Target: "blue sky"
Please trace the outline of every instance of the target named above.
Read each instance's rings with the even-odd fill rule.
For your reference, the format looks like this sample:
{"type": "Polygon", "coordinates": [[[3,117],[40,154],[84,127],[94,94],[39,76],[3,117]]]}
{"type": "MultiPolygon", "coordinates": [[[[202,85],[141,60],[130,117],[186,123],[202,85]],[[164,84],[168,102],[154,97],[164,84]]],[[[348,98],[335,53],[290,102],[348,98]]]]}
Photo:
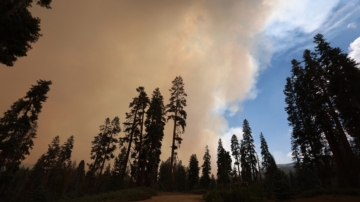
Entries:
{"type": "Polygon", "coordinates": [[[288,126],[287,115],[284,109],[285,105],[285,98],[283,91],[285,84],[285,79],[290,75],[291,65],[291,59],[301,60],[304,49],[313,49],[313,38],[315,34],[320,33],[335,47],[340,47],[344,52],[349,53],[349,47],[352,42],[360,36],[360,1],[298,1],[294,4],[289,1],[288,5],[284,6],[287,11],[295,14],[288,16],[286,12],[281,10],[276,11],[282,13],[280,17],[289,18],[284,21],[274,19],[265,29],[263,34],[273,39],[274,49],[270,62],[264,65],[265,69],[260,72],[256,86],[257,92],[255,99],[246,100],[242,105],[242,110],[238,112],[233,116],[226,116],[230,128],[240,127],[239,126],[245,118],[249,121],[253,134],[256,146],[259,146],[259,133],[263,132],[271,151],[275,157],[278,163],[290,163],[292,158],[288,155],[291,150],[290,137],[292,128],[288,126]],[[295,11],[299,8],[303,7],[307,11],[295,11]]]}

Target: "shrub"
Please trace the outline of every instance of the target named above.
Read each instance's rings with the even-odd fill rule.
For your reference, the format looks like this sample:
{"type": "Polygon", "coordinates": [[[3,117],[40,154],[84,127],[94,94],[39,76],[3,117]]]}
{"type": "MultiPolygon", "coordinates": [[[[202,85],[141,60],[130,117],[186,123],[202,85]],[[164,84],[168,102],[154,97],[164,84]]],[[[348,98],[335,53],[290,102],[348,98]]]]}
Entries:
{"type": "Polygon", "coordinates": [[[114,201],[118,202],[127,201],[134,201],[143,200],[151,198],[151,196],[157,195],[157,191],[153,189],[143,187],[145,188],[140,188],[126,189],[118,191],[109,192],[96,195],[90,195],[79,198],[71,199],[65,199],[58,201],[61,202],[83,202],[114,201]]]}

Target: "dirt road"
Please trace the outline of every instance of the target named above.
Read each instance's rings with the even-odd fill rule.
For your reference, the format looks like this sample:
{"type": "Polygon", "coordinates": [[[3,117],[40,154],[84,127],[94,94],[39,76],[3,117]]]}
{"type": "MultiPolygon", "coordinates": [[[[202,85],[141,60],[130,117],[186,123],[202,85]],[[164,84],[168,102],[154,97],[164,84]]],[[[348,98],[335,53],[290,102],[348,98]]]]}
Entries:
{"type": "MultiPolygon", "coordinates": [[[[159,193],[159,195],[158,196],[154,196],[150,199],[141,201],[142,202],[204,202],[203,198],[202,200],[202,195],[198,195],[179,193],[159,193]]],[[[291,202],[358,202],[360,201],[360,197],[358,196],[339,196],[323,195],[321,196],[317,196],[312,198],[298,199],[288,200],[291,202]]],[[[265,200],[265,202],[275,202],[275,200],[265,200]]]]}
{"type": "Polygon", "coordinates": [[[187,194],[179,193],[161,193],[157,196],[153,196],[151,199],[145,200],[141,201],[143,202],[204,202],[203,198],[202,200],[202,195],[187,194]]]}

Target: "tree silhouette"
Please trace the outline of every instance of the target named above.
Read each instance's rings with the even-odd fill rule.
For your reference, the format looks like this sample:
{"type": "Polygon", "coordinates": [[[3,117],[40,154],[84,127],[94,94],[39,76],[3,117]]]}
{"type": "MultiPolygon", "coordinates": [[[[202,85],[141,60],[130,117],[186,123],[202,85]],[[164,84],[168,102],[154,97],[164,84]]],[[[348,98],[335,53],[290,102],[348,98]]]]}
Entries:
{"type": "MultiPolygon", "coordinates": [[[[121,176],[122,174],[122,170],[127,170],[125,166],[126,166],[125,155],[126,157],[126,147],[122,147],[118,156],[116,158],[115,156],[112,173],[112,177],[114,189],[118,189],[122,187],[121,179],[123,179],[125,178],[121,176]]],[[[125,172],[125,176],[129,175],[127,174],[129,173],[125,172]]]]}
{"type": "Polygon", "coordinates": [[[46,187],[47,191],[51,192],[54,197],[58,197],[63,195],[67,185],[70,184],[64,176],[67,174],[69,169],[71,169],[71,160],[70,160],[74,142],[74,136],[69,137],[65,143],[60,147],[60,141],[59,136],[56,136],[48,146],[48,151],[39,158],[37,162],[34,166],[32,170],[31,180],[32,182],[32,187],[36,188],[40,186],[46,187]]]}
{"type": "Polygon", "coordinates": [[[200,179],[200,183],[203,188],[209,188],[210,183],[211,165],[211,155],[210,157],[208,146],[206,146],[205,151],[205,153],[203,159],[204,161],[202,166],[202,175],[200,179]]]}
{"type": "Polygon", "coordinates": [[[264,171],[265,175],[265,177],[269,177],[270,178],[277,168],[277,166],[274,158],[270,152],[266,141],[262,133],[260,133],[260,140],[261,144],[260,149],[261,147],[262,165],[262,170],[264,171]]]}
{"type": "Polygon", "coordinates": [[[118,139],[116,137],[121,130],[118,116],[117,118],[116,116],[111,122],[109,118],[105,119],[105,124],[100,126],[100,133],[94,137],[94,141],[92,141],[91,158],[93,161],[92,163],[88,164],[89,168],[89,174],[94,175],[98,174],[98,176],[94,184],[94,191],[96,191],[98,182],[100,178],[106,161],[108,161],[114,157],[113,153],[116,149],[116,144],[118,143],[118,139]]]}
{"type": "MultiPolygon", "coordinates": [[[[180,135],[184,132],[186,124],[186,120],[187,114],[184,108],[186,105],[186,97],[187,95],[184,90],[184,84],[181,76],[177,76],[172,82],[173,85],[169,91],[171,92],[170,101],[170,102],[166,107],[166,113],[169,114],[167,120],[173,120],[174,122],[172,142],[171,150],[170,169],[170,176],[173,176],[173,165],[175,154],[176,156],[175,150],[177,150],[183,140],[180,135]]],[[[170,177],[169,190],[172,190],[173,179],[174,178],[170,177]]]]}
{"type": "Polygon", "coordinates": [[[306,169],[311,171],[315,168],[317,176],[321,179],[323,184],[327,184],[327,180],[331,174],[329,173],[330,157],[332,153],[340,175],[341,183],[345,186],[357,186],[358,182],[360,178],[359,163],[347,138],[347,134],[351,136],[356,143],[358,136],[359,125],[354,123],[360,121],[360,116],[358,104],[360,99],[360,95],[358,90],[359,84],[360,72],[354,60],[350,59],[338,48],[332,48],[322,35],[318,34],[313,38],[316,45],[315,51],[305,50],[302,63],[295,60],[292,61],[292,73],[291,77],[287,78],[287,83],[284,90],[287,105],[286,110],[289,116],[289,123],[293,128],[292,140],[293,154],[298,168],[308,165],[306,169]]]}
{"type": "Polygon", "coordinates": [[[257,161],[254,142],[251,132],[251,129],[249,125],[249,122],[245,119],[243,123],[243,139],[241,142],[241,146],[240,150],[241,160],[240,158],[243,175],[242,173],[242,175],[245,181],[250,182],[256,181],[258,172],[257,169],[257,161]]]}
{"type": "MultiPolygon", "coordinates": [[[[142,143],[142,136],[143,118],[145,111],[145,109],[149,102],[147,95],[144,90],[144,87],[139,87],[135,90],[140,94],[138,96],[132,99],[134,100],[129,104],[130,112],[126,113],[126,121],[123,123],[124,127],[124,132],[126,133],[125,137],[120,138],[120,143],[121,147],[124,143],[127,143],[127,150],[125,158],[126,165],[122,171],[121,177],[125,177],[125,171],[130,155],[132,143],[134,143],[135,147],[135,153],[131,154],[135,159],[139,151],[141,151],[142,143]]],[[[134,175],[137,170],[138,162],[134,161],[131,170],[134,175]],[[134,167],[136,164],[136,168],[134,167]]],[[[136,179],[137,175],[135,178],[136,179]]]]}
{"type": "MultiPolygon", "coordinates": [[[[30,44],[36,42],[39,38],[41,36],[40,31],[40,19],[36,17],[33,17],[29,10],[34,0],[6,0],[4,1],[0,1],[0,62],[8,66],[13,66],[18,57],[26,56],[27,51],[32,48],[30,44]]],[[[36,0],[37,5],[50,9],[51,0],[36,0]]]]}
{"type": "Polygon", "coordinates": [[[240,145],[238,140],[235,134],[234,133],[231,139],[231,148],[232,156],[234,157],[235,161],[235,165],[237,165],[239,175],[239,179],[241,180],[240,167],[240,145]]]}
{"type": "Polygon", "coordinates": [[[143,150],[144,156],[144,160],[146,163],[146,175],[145,180],[147,186],[152,186],[153,182],[156,180],[158,167],[160,162],[160,158],[162,142],[164,134],[165,118],[165,107],[163,103],[163,97],[160,92],[158,87],[156,88],[153,93],[150,105],[146,113],[146,119],[145,124],[146,130],[146,134],[144,138],[144,145],[143,150]]]}
{"type": "Polygon", "coordinates": [[[10,110],[6,111],[0,121],[0,170],[5,170],[10,172],[18,170],[21,161],[25,159],[25,155],[28,155],[34,144],[33,140],[36,136],[37,122],[38,116],[42,108],[42,103],[47,100],[46,93],[50,90],[49,85],[51,85],[51,81],[38,80],[37,85],[33,85],[31,89],[27,93],[25,97],[20,99],[13,104],[10,110]]]}
{"type": "Polygon", "coordinates": [[[232,161],[230,154],[224,148],[223,149],[221,137],[218,142],[217,157],[217,168],[218,166],[217,174],[217,178],[218,184],[219,184],[224,187],[225,186],[230,182],[230,178],[232,169],[231,167],[232,161]]]}
{"type": "Polygon", "coordinates": [[[199,179],[199,169],[200,169],[198,164],[199,164],[198,160],[195,153],[190,156],[189,164],[188,177],[189,186],[189,190],[193,190],[191,189],[198,183],[199,179]]]}

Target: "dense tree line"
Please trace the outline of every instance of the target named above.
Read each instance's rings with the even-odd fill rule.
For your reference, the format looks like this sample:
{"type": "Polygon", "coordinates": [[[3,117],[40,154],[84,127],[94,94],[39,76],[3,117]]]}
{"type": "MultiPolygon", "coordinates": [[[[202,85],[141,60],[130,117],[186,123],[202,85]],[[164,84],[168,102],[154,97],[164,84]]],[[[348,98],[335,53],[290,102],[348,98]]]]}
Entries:
{"type": "MultiPolygon", "coordinates": [[[[49,145],[48,151],[41,156],[33,168],[18,168],[21,162],[29,152],[33,145],[32,139],[36,136],[36,122],[38,115],[41,111],[41,103],[47,100],[46,94],[49,90],[50,81],[38,81],[38,85],[33,86],[24,98],[14,103],[11,109],[4,113],[4,117],[0,119],[1,139],[1,192],[0,198],[8,200],[28,201],[54,200],[64,197],[79,197],[85,194],[93,194],[126,188],[144,186],[166,190],[181,191],[201,188],[206,189],[213,189],[217,187],[225,187],[237,181],[242,181],[248,183],[257,183],[261,178],[259,164],[248,120],[244,120],[243,129],[243,139],[239,142],[235,134],[231,141],[231,153],[235,160],[233,170],[231,154],[223,148],[221,138],[219,142],[217,161],[217,180],[211,173],[211,158],[209,148],[205,147],[202,166],[200,166],[196,154],[190,156],[188,167],[185,167],[177,157],[176,151],[182,140],[180,136],[184,131],[186,114],[184,110],[186,104],[183,81],[181,77],[176,77],[170,90],[171,92],[170,104],[164,105],[162,96],[158,88],[154,90],[150,100],[147,96],[144,87],[139,87],[135,90],[138,94],[129,105],[130,111],[126,113],[126,119],[123,125],[124,136],[118,135],[121,131],[120,120],[117,116],[112,119],[106,118],[104,124],[100,125],[98,134],[94,138],[90,152],[91,162],[86,164],[83,160],[79,164],[71,161],[71,155],[74,144],[74,139],[72,135],[62,146],[57,135],[49,145]],[[174,126],[171,155],[169,159],[160,163],[161,148],[166,120],[166,113],[168,113],[168,120],[174,121],[174,126]],[[113,165],[109,164],[113,158],[113,165]],[[121,151],[116,155],[117,149],[121,151]],[[13,155],[9,155],[11,150],[13,155]]],[[[266,147],[262,155],[265,162],[276,163],[266,147]]],[[[271,170],[267,164],[263,164],[264,170],[271,170]]]]}
{"type": "Polygon", "coordinates": [[[51,81],[40,80],[30,88],[25,97],[18,100],[4,114],[0,119],[0,201],[40,201],[55,200],[64,197],[76,198],[86,194],[93,194],[126,188],[146,186],[166,191],[180,191],[196,189],[226,189],[235,185],[240,186],[261,185],[269,198],[288,199],[294,190],[306,190],[319,188],[346,187],[358,187],[360,180],[360,102],[360,71],[357,63],[339,49],[331,47],[321,34],[314,36],[315,51],[305,50],[302,63],[293,59],[292,64],[291,76],[287,78],[284,92],[289,124],[292,128],[291,140],[293,159],[295,163],[295,172],[285,173],[279,169],[273,156],[270,152],[264,135],[260,133],[261,162],[256,151],[250,123],[245,119],[242,126],[243,132],[241,140],[234,133],[230,143],[231,151],[226,151],[220,138],[218,142],[216,179],[211,173],[211,158],[208,146],[206,146],[201,167],[195,153],[190,156],[188,167],[184,166],[177,153],[183,140],[181,136],[185,132],[187,114],[185,110],[187,94],[184,89],[184,83],[180,75],[172,81],[169,104],[165,105],[162,95],[157,87],[153,92],[150,99],[142,86],[136,88],[137,96],[133,98],[129,105],[129,111],[125,113],[125,120],[121,126],[119,117],[107,118],[92,142],[90,153],[91,162],[85,164],[84,160],[78,163],[70,161],[75,138],[71,135],[61,146],[60,139],[57,135],[48,146],[47,152],[40,156],[33,168],[20,167],[21,163],[27,156],[34,145],[33,140],[36,136],[37,122],[43,104],[47,99],[46,93],[50,90],[51,81]],[[160,157],[165,125],[168,122],[173,123],[170,158],[160,163],[160,157]],[[124,136],[118,135],[123,130],[124,136]]]}
{"type": "Polygon", "coordinates": [[[62,146],[57,135],[49,145],[48,151],[40,157],[33,168],[20,168],[21,161],[28,155],[34,144],[33,140],[36,136],[37,120],[42,108],[42,103],[46,101],[46,95],[52,82],[39,80],[37,85],[32,86],[24,98],[20,99],[12,105],[10,110],[6,111],[0,121],[0,199],[24,201],[53,200],[64,196],[77,197],[86,194],[94,194],[107,191],[139,186],[157,187],[160,179],[162,186],[166,186],[166,190],[173,189],[173,183],[176,178],[176,190],[185,190],[185,187],[197,185],[199,180],[199,168],[196,155],[191,156],[190,169],[186,168],[177,159],[177,151],[182,141],[181,135],[184,131],[186,124],[186,113],[184,109],[186,103],[183,80],[180,76],[176,77],[170,90],[171,94],[170,103],[165,106],[159,88],[155,89],[150,100],[142,86],[136,89],[138,95],[131,101],[123,126],[124,136],[117,137],[121,131],[120,120],[117,116],[113,119],[106,118],[104,124],[100,126],[100,132],[94,138],[90,152],[91,162],[87,163],[87,170],[83,161],[78,164],[71,161],[71,155],[74,144],[74,139],[72,135],[62,146]],[[159,172],[160,155],[166,121],[173,121],[174,125],[171,155],[169,162],[160,164],[169,164],[166,171],[159,172]],[[115,154],[118,147],[121,153],[115,154]],[[113,166],[110,165],[110,160],[113,160],[113,166]],[[165,176],[166,182],[162,181],[165,176]]]}
{"type": "Polygon", "coordinates": [[[232,168],[232,160],[229,152],[224,149],[222,140],[219,138],[217,157],[217,182],[216,187],[221,189],[233,187],[235,185],[239,187],[248,186],[258,186],[263,187],[268,197],[268,198],[287,199],[289,198],[291,193],[290,188],[289,178],[283,171],[278,168],[274,158],[270,152],[266,141],[264,135],[260,132],[260,140],[261,144],[260,146],[262,159],[261,163],[255,150],[255,146],[249,122],[245,119],[243,123],[243,137],[240,142],[235,134],[231,138],[230,147],[231,145],[231,153],[235,162],[232,168]]]}
{"type": "Polygon", "coordinates": [[[359,156],[360,112],[359,102],[360,100],[360,72],[355,61],[351,59],[339,48],[332,48],[320,33],[314,37],[315,51],[305,50],[303,54],[303,61],[292,60],[292,65],[291,76],[287,78],[284,92],[286,96],[286,100],[289,125],[293,128],[291,140],[296,171],[297,185],[300,189],[309,189],[319,186],[326,188],[335,186],[354,187],[359,186],[360,178],[359,156]]]}

